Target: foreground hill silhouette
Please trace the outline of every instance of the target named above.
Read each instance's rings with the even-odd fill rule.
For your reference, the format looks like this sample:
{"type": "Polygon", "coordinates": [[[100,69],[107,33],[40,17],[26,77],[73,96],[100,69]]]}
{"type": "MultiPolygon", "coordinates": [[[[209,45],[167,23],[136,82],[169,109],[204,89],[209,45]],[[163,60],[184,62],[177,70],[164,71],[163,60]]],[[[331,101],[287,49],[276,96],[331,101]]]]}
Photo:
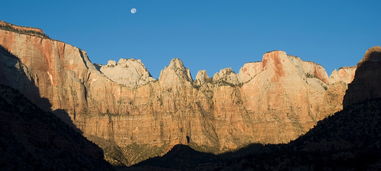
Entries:
{"type": "Polygon", "coordinates": [[[365,101],[370,99],[381,98],[381,46],[376,46],[367,50],[362,60],[358,63],[356,73],[355,71],[356,76],[349,86],[349,87],[345,95],[343,104],[345,108],[346,107],[360,102],[365,101]]]}
{"type": "Polygon", "coordinates": [[[111,166],[107,162],[103,160],[103,151],[93,143],[87,140],[79,133],[74,130],[51,113],[43,111],[33,104],[17,91],[4,85],[0,85],[0,147],[1,151],[0,160],[0,170],[6,169],[13,170],[112,170],[111,166]]]}
{"type": "Polygon", "coordinates": [[[374,77],[381,74],[381,52],[381,47],[375,47],[368,50],[363,59],[358,65],[355,77],[354,82],[350,84],[344,99],[345,109],[330,116],[318,122],[316,126],[304,135],[288,144],[272,145],[268,145],[254,144],[235,152],[209,156],[209,160],[203,159],[206,154],[202,154],[193,151],[188,147],[182,146],[178,146],[162,157],[150,159],[135,166],[137,168],[199,169],[201,168],[212,169],[240,170],[244,169],[265,170],[292,170],[296,169],[303,170],[381,170],[381,100],[377,94],[368,92],[379,92],[381,87],[373,85],[380,85],[381,81],[381,77],[374,77]],[[369,89],[360,89],[365,86],[369,89]]]}

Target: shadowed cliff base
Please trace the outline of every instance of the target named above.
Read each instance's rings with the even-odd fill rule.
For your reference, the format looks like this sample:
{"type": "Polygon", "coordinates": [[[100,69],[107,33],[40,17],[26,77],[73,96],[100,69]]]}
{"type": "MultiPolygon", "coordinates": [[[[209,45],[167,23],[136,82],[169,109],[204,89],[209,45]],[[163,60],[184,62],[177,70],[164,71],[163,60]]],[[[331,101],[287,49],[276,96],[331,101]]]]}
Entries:
{"type": "Polygon", "coordinates": [[[75,127],[67,113],[63,109],[50,110],[51,105],[48,100],[39,96],[39,91],[32,79],[27,76],[28,69],[12,54],[0,45],[0,59],[5,62],[0,63],[0,75],[2,79],[0,81],[0,131],[2,134],[0,137],[0,147],[1,151],[0,162],[0,170],[112,170],[112,166],[103,159],[103,151],[99,147],[82,136],[80,131],[75,127]],[[4,76],[5,74],[12,75],[12,80],[4,76]],[[22,93],[9,86],[24,90],[22,93]],[[25,96],[28,96],[28,100],[25,96]]]}
{"type": "Polygon", "coordinates": [[[15,89],[25,96],[25,97],[31,101],[41,109],[45,111],[53,113],[64,122],[78,132],[82,133],[74,124],[66,111],[62,109],[51,110],[52,105],[47,98],[43,98],[40,96],[40,92],[34,81],[31,77],[27,75],[30,72],[28,68],[20,62],[20,60],[13,54],[7,50],[7,49],[0,45],[0,60],[3,61],[0,65],[0,75],[2,79],[0,79],[0,85],[5,85],[11,87],[15,89]],[[10,78],[4,75],[12,75],[12,78],[10,78]]]}
{"type": "Polygon", "coordinates": [[[75,131],[51,113],[43,111],[33,104],[17,91],[7,86],[0,85],[0,130],[2,134],[0,137],[0,147],[1,151],[0,162],[0,166],[1,170],[112,170],[112,166],[103,160],[103,151],[93,143],[87,140],[79,133],[75,131]]]}

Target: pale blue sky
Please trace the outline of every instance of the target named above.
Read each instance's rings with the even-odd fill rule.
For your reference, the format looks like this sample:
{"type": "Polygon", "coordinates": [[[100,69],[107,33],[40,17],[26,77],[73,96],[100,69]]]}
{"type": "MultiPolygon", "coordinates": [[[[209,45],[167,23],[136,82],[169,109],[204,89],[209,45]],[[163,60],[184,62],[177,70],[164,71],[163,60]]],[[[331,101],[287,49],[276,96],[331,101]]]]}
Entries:
{"type": "Polygon", "coordinates": [[[40,0],[33,1],[9,0],[3,0],[0,7],[0,19],[15,24],[42,28],[51,38],[64,41],[87,51],[92,62],[104,64],[109,59],[117,60],[121,57],[141,59],[154,77],[158,77],[160,72],[169,62],[171,58],[178,57],[182,59],[186,66],[191,69],[193,77],[200,69],[207,69],[209,76],[226,67],[231,67],[237,72],[244,63],[261,60],[263,53],[273,50],[283,50],[292,55],[299,56],[304,60],[313,61],[322,65],[326,68],[329,74],[335,68],[354,65],[359,61],[367,48],[377,45],[381,45],[381,9],[381,0],[345,0],[340,1],[326,0],[313,1],[299,0],[285,0],[281,1],[265,0],[133,0],[107,1],[80,1],[68,0],[62,1],[40,0]],[[134,15],[130,13],[130,8],[137,8],[138,12],[134,15]]]}

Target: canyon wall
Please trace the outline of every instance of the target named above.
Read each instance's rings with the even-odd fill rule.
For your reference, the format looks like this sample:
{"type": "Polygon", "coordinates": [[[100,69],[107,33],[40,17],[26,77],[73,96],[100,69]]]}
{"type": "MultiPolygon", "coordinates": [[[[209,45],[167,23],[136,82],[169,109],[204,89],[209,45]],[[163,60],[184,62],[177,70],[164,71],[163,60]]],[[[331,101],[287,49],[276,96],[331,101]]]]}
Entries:
{"type": "Polygon", "coordinates": [[[106,65],[98,67],[91,63],[85,51],[65,43],[18,29],[0,29],[0,46],[18,58],[16,59],[0,53],[0,83],[17,89],[42,108],[53,111],[62,119],[66,113],[71,119],[65,122],[72,123],[83,132],[84,136],[96,143],[105,150],[106,159],[114,164],[132,164],[154,156],[162,155],[176,144],[187,144],[197,150],[218,153],[236,149],[251,143],[286,143],[305,133],[314,126],[316,122],[337,111],[341,110],[343,98],[348,83],[352,81],[355,67],[341,69],[329,77],[323,67],[315,63],[304,61],[297,57],[287,55],[285,51],[273,51],[264,54],[261,62],[245,63],[237,74],[228,68],[223,69],[212,77],[207,76],[206,71],[200,71],[194,80],[180,59],[174,59],[161,71],[159,79],[152,78],[141,62],[134,59],[122,59],[117,62],[111,61],[106,65]],[[33,84],[38,90],[31,89],[24,78],[33,84]],[[22,72],[23,78],[15,72],[22,72]]]}

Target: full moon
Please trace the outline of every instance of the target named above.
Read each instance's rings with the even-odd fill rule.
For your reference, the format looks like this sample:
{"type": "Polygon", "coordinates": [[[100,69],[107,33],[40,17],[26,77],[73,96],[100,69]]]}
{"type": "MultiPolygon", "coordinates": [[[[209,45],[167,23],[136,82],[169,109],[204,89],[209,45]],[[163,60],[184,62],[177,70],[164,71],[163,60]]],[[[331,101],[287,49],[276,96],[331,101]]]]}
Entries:
{"type": "Polygon", "coordinates": [[[132,8],[130,12],[133,14],[134,14],[138,11],[137,10],[136,8],[132,8]]]}

